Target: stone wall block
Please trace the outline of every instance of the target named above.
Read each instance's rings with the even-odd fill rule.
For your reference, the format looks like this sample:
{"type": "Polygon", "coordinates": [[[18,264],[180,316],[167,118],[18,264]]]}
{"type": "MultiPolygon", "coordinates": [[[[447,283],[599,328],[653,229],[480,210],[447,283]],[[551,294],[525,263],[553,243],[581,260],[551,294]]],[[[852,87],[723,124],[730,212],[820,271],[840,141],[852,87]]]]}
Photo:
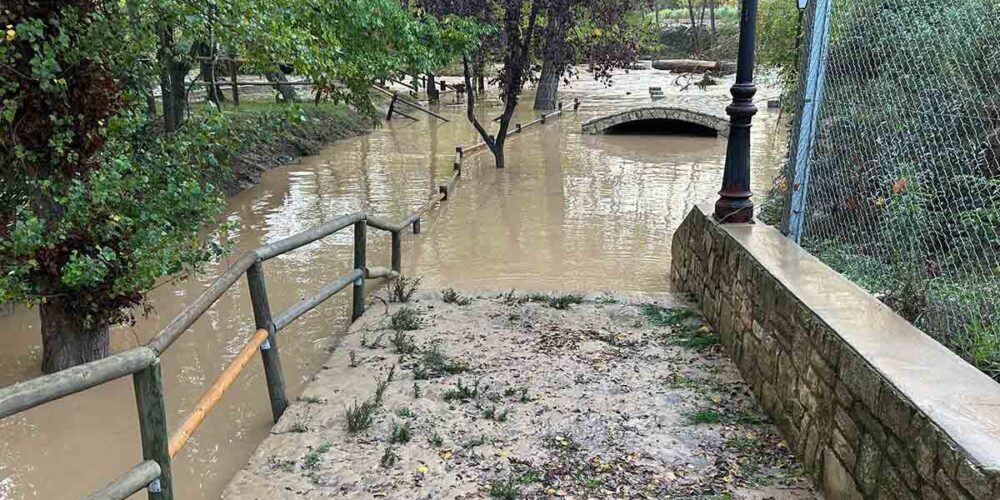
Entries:
{"type": "Polygon", "coordinates": [[[879,479],[881,472],[883,454],[875,438],[870,434],[864,434],[861,439],[854,476],[858,483],[860,490],[866,497],[873,496],[876,492],[879,485],[879,479]]]}
{"type": "Polygon", "coordinates": [[[839,429],[833,428],[831,436],[831,441],[830,446],[844,465],[853,470],[856,464],[857,454],[855,448],[847,439],[839,429]]]}
{"type": "Polygon", "coordinates": [[[950,500],[970,500],[973,498],[965,492],[944,470],[938,470],[936,477],[936,485],[942,493],[944,497],[950,500]]]}
{"type": "Polygon", "coordinates": [[[855,352],[846,353],[841,359],[839,376],[854,396],[863,402],[868,408],[873,410],[878,408],[878,400],[881,381],[877,373],[855,352]]]}
{"type": "Polygon", "coordinates": [[[911,424],[915,410],[906,398],[896,390],[883,383],[881,388],[882,394],[876,414],[878,418],[895,436],[904,441],[910,441],[914,434],[912,424],[911,424]]]}
{"type": "Polygon", "coordinates": [[[993,489],[990,479],[981,468],[973,464],[968,460],[961,460],[958,464],[955,478],[960,485],[977,500],[995,499],[992,495],[993,489]]]}
{"type": "Polygon", "coordinates": [[[888,437],[885,449],[887,456],[892,463],[897,474],[905,483],[908,488],[915,491],[920,488],[921,479],[912,461],[912,457],[908,455],[904,446],[900,441],[893,437],[888,437]]]}

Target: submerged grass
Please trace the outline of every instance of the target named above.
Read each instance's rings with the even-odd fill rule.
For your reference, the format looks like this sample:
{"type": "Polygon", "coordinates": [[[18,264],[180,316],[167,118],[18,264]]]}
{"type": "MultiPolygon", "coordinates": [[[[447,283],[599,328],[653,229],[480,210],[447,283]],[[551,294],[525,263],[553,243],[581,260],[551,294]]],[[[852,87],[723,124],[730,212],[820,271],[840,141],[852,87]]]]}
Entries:
{"type": "Polygon", "coordinates": [[[650,325],[662,327],[678,326],[690,319],[697,317],[696,313],[689,309],[680,308],[670,309],[654,304],[647,303],[640,306],[640,311],[646,320],[650,325]]]}

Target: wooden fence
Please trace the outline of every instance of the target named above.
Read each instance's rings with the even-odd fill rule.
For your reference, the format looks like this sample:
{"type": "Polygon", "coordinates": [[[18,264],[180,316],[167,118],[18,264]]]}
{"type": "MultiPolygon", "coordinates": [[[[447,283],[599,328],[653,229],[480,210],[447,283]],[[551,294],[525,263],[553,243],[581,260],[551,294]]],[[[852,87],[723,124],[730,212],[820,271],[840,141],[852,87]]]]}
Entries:
{"type": "MultiPolygon", "coordinates": [[[[401,238],[404,230],[411,228],[414,234],[420,233],[420,218],[439,203],[447,199],[461,175],[463,160],[485,148],[485,143],[480,142],[467,147],[457,146],[453,173],[421,207],[396,224],[358,212],[342,216],[321,225],[243,254],[199,296],[145,345],[55,373],[20,382],[0,389],[0,420],[7,417],[125,376],[132,375],[139,422],[143,461],[123,473],[102,489],[88,496],[86,500],[122,500],[145,488],[150,500],[174,500],[170,461],[181,450],[257,352],[261,354],[273,418],[276,423],[287,407],[288,401],[277,341],[278,333],[297,319],[348,286],[352,287],[352,321],[360,317],[365,311],[365,280],[396,277],[401,273],[401,238]],[[248,283],[256,331],[202,396],[180,426],[168,434],[162,376],[159,357],[245,274],[248,283]],[[272,315],[265,282],[264,263],[269,260],[350,227],[354,230],[353,270],[332,281],[313,295],[297,302],[276,315],[272,315]],[[367,267],[367,232],[368,227],[391,233],[391,268],[367,267]]],[[[539,125],[563,113],[561,108],[523,125],[518,124],[508,135],[521,133],[527,128],[539,125]]]]}

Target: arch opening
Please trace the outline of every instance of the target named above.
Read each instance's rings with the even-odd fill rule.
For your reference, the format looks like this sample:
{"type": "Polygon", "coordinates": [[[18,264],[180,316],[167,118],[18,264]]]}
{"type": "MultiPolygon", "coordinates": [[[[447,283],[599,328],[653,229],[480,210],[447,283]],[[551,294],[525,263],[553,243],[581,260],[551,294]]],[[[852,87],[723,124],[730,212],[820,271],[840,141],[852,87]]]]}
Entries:
{"type": "Polygon", "coordinates": [[[617,135],[671,135],[705,137],[718,137],[719,131],[712,127],[696,123],[680,120],[661,118],[653,118],[629,121],[614,125],[604,130],[604,134],[617,135]]]}

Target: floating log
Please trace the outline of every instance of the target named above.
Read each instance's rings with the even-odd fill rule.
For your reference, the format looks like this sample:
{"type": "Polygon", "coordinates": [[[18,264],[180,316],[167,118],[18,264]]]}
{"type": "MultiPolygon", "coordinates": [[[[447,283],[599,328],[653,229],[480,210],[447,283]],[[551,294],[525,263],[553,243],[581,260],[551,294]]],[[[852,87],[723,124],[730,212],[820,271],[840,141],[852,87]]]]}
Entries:
{"type": "Polygon", "coordinates": [[[733,71],[735,67],[734,63],[719,61],[700,60],[686,59],[673,59],[669,60],[659,60],[652,63],[654,69],[678,72],[690,73],[717,72],[727,73],[733,71]]]}

